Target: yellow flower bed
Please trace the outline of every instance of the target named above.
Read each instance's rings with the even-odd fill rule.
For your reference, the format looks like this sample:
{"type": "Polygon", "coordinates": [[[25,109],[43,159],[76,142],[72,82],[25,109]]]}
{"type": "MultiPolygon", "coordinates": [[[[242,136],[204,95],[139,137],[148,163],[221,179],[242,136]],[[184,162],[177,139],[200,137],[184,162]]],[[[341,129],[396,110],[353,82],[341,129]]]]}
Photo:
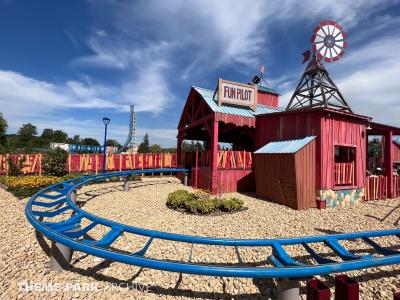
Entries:
{"type": "Polygon", "coordinates": [[[2,178],[2,182],[7,186],[10,188],[25,188],[23,187],[35,188],[44,187],[50,185],[55,184],[63,180],[61,179],[63,178],[52,176],[6,176],[2,178]]]}
{"type": "Polygon", "coordinates": [[[29,176],[0,176],[0,182],[7,186],[7,189],[17,197],[20,198],[30,197],[43,188],[47,186],[55,184],[64,180],[64,177],[46,176],[36,176],[33,175],[29,176]]]}

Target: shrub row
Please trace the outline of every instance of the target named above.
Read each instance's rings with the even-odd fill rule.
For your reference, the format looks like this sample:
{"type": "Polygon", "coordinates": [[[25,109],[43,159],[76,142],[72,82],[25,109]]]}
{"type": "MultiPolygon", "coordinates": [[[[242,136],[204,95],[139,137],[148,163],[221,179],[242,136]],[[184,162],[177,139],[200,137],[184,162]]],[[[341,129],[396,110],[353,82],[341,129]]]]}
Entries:
{"type": "Polygon", "coordinates": [[[229,198],[213,197],[206,192],[198,191],[192,193],[186,190],[178,190],[169,194],[167,201],[167,206],[174,209],[183,209],[192,213],[196,213],[207,214],[217,210],[229,212],[236,211],[242,209],[244,204],[243,201],[237,198],[229,198]]]}
{"type": "Polygon", "coordinates": [[[33,175],[23,176],[0,176],[0,182],[7,186],[8,190],[16,196],[16,197],[21,198],[29,197],[33,195],[40,190],[47,186],[55,184],[65,180],[76,178],[82,176],[81,174],[69,174],[62,177],[52,176],[37,176],[33,175]]]}

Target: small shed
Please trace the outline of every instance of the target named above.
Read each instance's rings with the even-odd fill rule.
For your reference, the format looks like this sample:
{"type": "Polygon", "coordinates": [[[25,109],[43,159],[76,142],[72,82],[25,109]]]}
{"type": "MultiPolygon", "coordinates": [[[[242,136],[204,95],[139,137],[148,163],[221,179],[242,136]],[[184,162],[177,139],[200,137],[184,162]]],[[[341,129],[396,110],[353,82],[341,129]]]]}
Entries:
{"type": "Polygon", "coordinates": [[[256,188],[256,193],[258,197],[266,199],[276,203],[282,204],[298,210],[306,209],[317,206],[316,201],[316,177],[315,173],[316,167],[316,145],[315,136],[310,136],[301,139],[271,142],[262,147],[255,152],[253,160],[255,168],[256,188]]]}

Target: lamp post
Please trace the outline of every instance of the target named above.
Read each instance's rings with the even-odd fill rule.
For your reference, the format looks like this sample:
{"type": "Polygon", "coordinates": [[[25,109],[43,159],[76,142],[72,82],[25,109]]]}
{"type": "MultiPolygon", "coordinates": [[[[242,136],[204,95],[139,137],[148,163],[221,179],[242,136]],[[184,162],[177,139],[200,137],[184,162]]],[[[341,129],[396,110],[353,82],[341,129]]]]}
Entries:
{"type": "Polygon", "coordinates": [[[102,120],[105,126],[104,138],[103,153],[103,164],[102,173],[104,174],[106,171],[106,150],[107,132],[107,127],[111,120],[109,118],[105,117],[104,116],[102,120]]]}

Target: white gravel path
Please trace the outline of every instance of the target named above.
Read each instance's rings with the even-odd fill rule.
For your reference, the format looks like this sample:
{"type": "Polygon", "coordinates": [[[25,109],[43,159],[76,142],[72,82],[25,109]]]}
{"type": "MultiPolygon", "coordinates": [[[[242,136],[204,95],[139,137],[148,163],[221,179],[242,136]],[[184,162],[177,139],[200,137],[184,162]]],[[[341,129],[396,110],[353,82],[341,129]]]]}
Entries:
{"type": "MultiPolygon", "coordinates": [[[[0,259],[0,299],[45,298],[69,299],[73,298],[98,299],[123,299],[186,298],[267,299],[274,296],[276,283],[272,280],[261,280],[184,275],[135,267],[117,263],[112,263],[76,252],[73,257],[73,269],[59,273],[49,271],[48,266],[49,259],[44,249],[48,252],[49,241],[36,234],[23,213],[26,200],[19,200],[0,188],[0,218],[1,222],[0,259]],[[28,292],[18,287],[24,282],[41,284],[45,283],[60,284],[60,291],[36,291],[28,292]],[[81,288],[97,288],[97,291],[69,291],[79,287],[73,283],[79,283],[81,288]],[[127,284],[134,288],[130,289],[124,288],[127,284]]],[[[174,177],[153,178],[147,177],[142,182],[133,184],[130,192],[124,193],[121,183],[102,184],[85,187],[79,192],[78,201],[84,201],[84,209],[97,215],[134,226],[185,234],[237,238],[265,238],[286,237],[369,230],[396,228],[400,217],[400,199],[371,202],[352,207],[319,210],[295,211],[283,206],[256,199],[248,195],[233,194],[243,200],[248,210],[221,216],[196,216],[170,210],[165,205],[168,193],[183,187],[174,177]]],[[[347,273],[360,281],[361,299],[391,299],[394,291],[400,291],[400,266],[391,266],[347,273]]],[[[228,263],[237,261],[235,252],[228,247],[194,246],[193,260],[197,262],[211,262],[228,263]]],[[[165,259],[188,259],[190,246],[180,243],[155,241],[149,249],[147,256],[165,259]]],[[[261,266],[268,265],[266,258],[269,252],[262,248],[243,248],[240,252],[245,261],[261,266]]],[[[116,248],[131,252],[140,249],[147,240],[127,234],[121,237],[112,245],[116,248]]],[[[369,247],[359,242],[345,244],[347,248],[367,253],[369,247]]],[[[104,235],[106,228],[96,228],[89,233],[94,238],[104,235]]],[[[380,241],[384,245],[399,245],[399,239],[386,238],[380,241]]],[[[300,256],[307,254],[301,249],[290,247],[287,252],[300,256]]],[[[333,276],[325,276],[321,278],[332,288],[333,276]]],[[[326,253],[324,245],[314,245],[316,249],[326,253]]]]}

